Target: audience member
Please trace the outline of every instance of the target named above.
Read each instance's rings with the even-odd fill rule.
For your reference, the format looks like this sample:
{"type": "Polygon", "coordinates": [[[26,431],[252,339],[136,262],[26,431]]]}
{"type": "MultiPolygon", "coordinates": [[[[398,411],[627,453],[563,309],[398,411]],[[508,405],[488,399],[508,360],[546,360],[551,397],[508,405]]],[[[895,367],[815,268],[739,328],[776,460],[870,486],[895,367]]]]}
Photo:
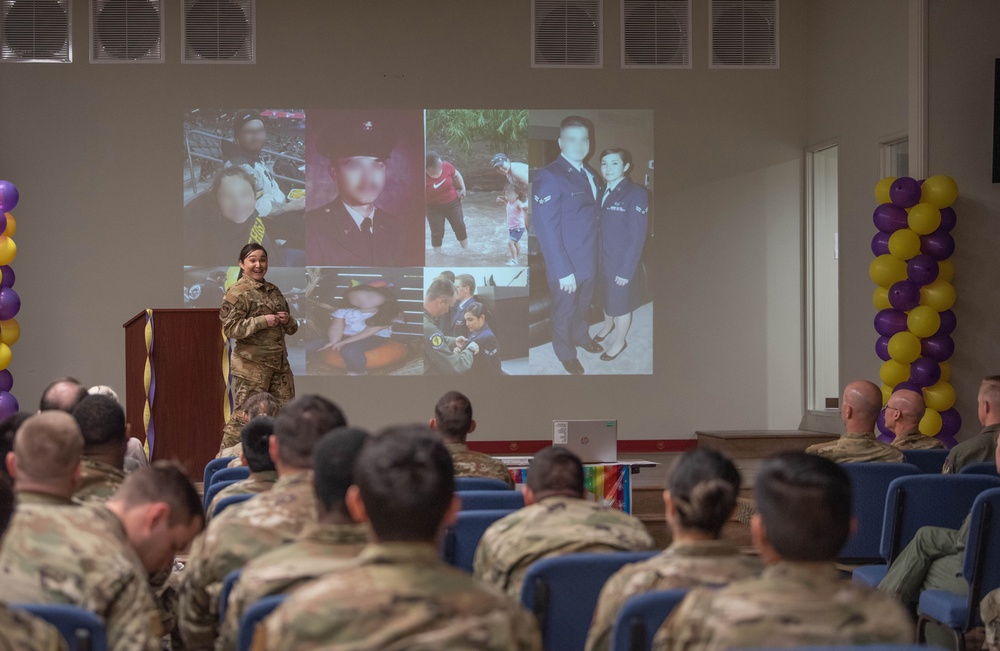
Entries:
{"type": "Polygon", "coordinates": [[[515,485],[512,476],[503,462],[488,455],[470,450],[466,442],[467,436],[476,430],[476,422],[473,418],[472,404],[466,396],[456,391],[449,391],[441,397],[435,406],[435,414],[430,423],[430,428],[437,431],[442,435],[445,445],[452,457],[456,477],[482,477],[500,479],[513,489],[515,485]]]}
{"type": "MultiPolygon", "coordinates": [[[[264,416],[275,417],[281,405],[273,395],[265,391],[260,391],[248,397],[243,407],[241,418],[244,425],[257,416],[264,416]]],[[[235,456],[237,458],[227,467],[246,465],[241,459],[242,451],[242,442],[224,449],[216,456],[221,457],[235,456]]]]}
{"type": "Polygon", "coordinates": [[[551,446],[540,451],[530,463],[524,493],[525,507],[499,520],[486,530],[476,550],[474,561],[474,575],[519,600],[524,574],[532,563],[543,558],[581,552],[635,551],[652,549],[653,541],[639,520],[620,511],[603,507],[600,503],[585,499],[583,467],[578,457],[564,447],[551,446]]]}
{"type": "Polygon", "coordinates": [[[260,650],[313,648],[420,649],[541,650],[541,638],[535,619],[511,599],[479,583],[460,570],[445,565],[438,555],[437,545],[445,527],[452,523],[460,506],[454,495],[454,472],[448,450],[426,427],[392,427],[367,441],[358,458],[354,473],[357,485],[348,490],[347,503],[354,520],[368,520],[375,543],[363,550],[357,562],[298,589],[258,629],[253,648],[260,650]]]}
{"type": "Polygon", "coordinates": [[[105,503],[118,489],[125,478],[124,465],[127,436],[127,429],[124,412],[120,405],[111,398],[103,395],[88,395],[75,406],[72,413],[84,438],[80,483],[74,495],[75,500],[82,503],[105,503]]]}
{"type": "Polygon", "coordinates": [[[882,393],[873,382],[858,380],[850,383],[845,387],[841,402],[840,414],[845,427],[845,435],[833,442],[816,444],[807,448],[806,452],[819,455],[838,463],[871,462],[904,462],[904,456],[901,450],[881,442],[876,437],[875,428],[882,402],[882,393]]]}
{"type": "Polygon", "coordinates": [[[983,428],[979,434],[953,447],[944,463],[942,473],[958,473],[967,465],[993,460],[997,449],[997,438],[1000,431],[1000,376],[995,375],[984,378],[981,384],[977,398],[978,408],[978,419],[983,428]]]}
{"type": "Polygon", "coordinates": [[[273,418],[265,415],[255,417],[242,428],[241,435],[240,458],[241,466],[247,466],[250,471],[249,477],[235,482],[219,491],[208,506],[206,517],[211,521],[215,507],[224,499],[231,496],[263,493],[272,489],[278,479],[278,474],[269,453],[269,440],[273,433],[273,418]]]}
{"type": "Polygon", "coordinates": [[[20,412],[6,418],[0,422],[0,481],[5,482],[12,487],[13,479],[8,473],[5,461],[8,454],[13,451],[16,431],[31,414],[24,412],[20,412]]]}
{"type": "Polygon", "coordinates": [[[70,413],[78,402],[88,395],[88,390],[77,379],[70,377],[62,377],[49,384],[43,392],[40,402],[39,411],[59,410],[70,413]]]}
{"type": "Polygon", "coordinates": [[[923,435],[919,430],[919,424],[926,410],[922,395],[918,392],[906,389],[901,389],[893,392],[885,408],[885,426],[896,435],[891,445],[901,450],[944,448],[943,443],[938,439],[923,435]]]}
{"type": "Polygon", "coordinates": [[[850,480],[844,471],[830,460],[804,453],[784,453],[766,461],[761,467],[756,480],[757,513],[753,516],[752,537],[765,568],[760,577],[736,582],[722,589],[694,588],[658,631],[652,647],[658,650],[713,651],[733,648],[905,644],[913,639],[913,623],[898,600],[842,578],[834,563],[852,528],[850,480]]]}
{"type": "MultiPolygon", "coordinates": [[[[125,454],[124,469],[126,473],[132,472],[141,467],[149,466],[149,459],[143,443],[139,438],[128,436],[125,454]]],[[[121,404],[118,394],[110,386],[104,385],[98,385],[91,387],[88,391],[88,395],[102,395],[113,399],[116,403],[121,404]]]]}

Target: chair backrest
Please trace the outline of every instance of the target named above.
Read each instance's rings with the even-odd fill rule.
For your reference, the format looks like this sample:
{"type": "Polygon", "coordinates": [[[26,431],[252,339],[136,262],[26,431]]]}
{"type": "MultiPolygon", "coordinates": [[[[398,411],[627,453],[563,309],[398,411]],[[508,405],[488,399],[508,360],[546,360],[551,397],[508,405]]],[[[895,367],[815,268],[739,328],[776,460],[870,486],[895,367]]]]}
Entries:
{"type": "Polygon", "coordinates": [[[501,509],[499,510],[476,510],[460,511],[457,515],[455,525],[446,531],[444,539],[442,556],[447,563],[471,573],[476,549],[486,529],[495,522],[514,512],[514,509],[501,509]]]}
{"type": "Polygon", "coordinates": [[[543,646],[547,651],[577,651],[584,647],[600,591],[608,578],[624,565],[645,560],[659,552],[639,552],[579,553],[543,559],[532,564],[525,574],[521,597],[522,604],[537,616],[542,632],[543,646]]]}
{"type": "Polygon", "coordinates": [[[217,480],[213,481],[210,487],[204,491],[203,502],[203,508],[207,510],[209,506],[219,493],[225,488],[241,480],[231,479],[222,481],[217,480]]]}
{"type": "Polygon", "coordinates": [[[221,457],[209,461],[204,468],[203,481],[204,487],[206,491],[210,484],[215,472],[228,466],[236,457],[221,457]]]}
{"type": "Polygon", "coordinates": [[[240,578],[241,574],[241,570],[235,570],[226,575],[219,597],[219,606],[218,604],[220,626],[224,622],[226,613],[228,606],[229,597],[233,588],[240,578]]]}
{"type": "Polygon", "coordinates": [[[967,465],[960,470],[960,474],[998,475],[996,463],[992,462],[982,462],[967,465]]]}
{"type": "Polygon", "coordinates": [[[994,589],[1000,588],[1000,547],[997,543],[1000,538],[1000,488],[992,488],[981,493],[976,499],[973,505],[968,539],[963,562],[963,574],[969,584],[968,607],[968,617],[965,630],[977,625],[982,626],[979,604],[983,597],[994,589]]]}
{"type": "Polygon", "coordinates": [[[461,510],[516,510],[524,507],[524,497],[520,491],[502,490],[479,490],[475,491],[459,491],[455,493],[461,498],[461,510]]]}
{"type": "Polygon", "coordinates": [[[852,512],[857,521],[857,530],[849,539],[840,554],[841,561],[876,562],[881,561],[880,547],[888,486],[896,478],[921,473],[916,466],[906,463],[846,463],[840,465],[850,477],[853,491],[852,512]]]}
{"type": "Polygon", "coordinates": [[[914,450],[903,450],[905,462],[912,464],[918,467],[922,473],[929,474],[940,474],[942,470],[944,462],[949,454],[949,450],[941,449],[916,449],[914,450]]]}
{"type": "Polygon", "coordinates": [[[881,555],[887,563],[891,563],[922,526],[936,526],[959,530],[964,517],[969,513],[977,496],[983,491],[1000,486],[1000,478],[981,475],[940,475],[922,474],[897,478],[890,483],[887,491],[880,551],[881,555]]]}
{"type": "Polygon", "coordinates": [[[635,596],[627,600],[617,615],[611,634],[611,651],[649,651],[656,632],[672,611],[684,598],[688,592],[686,588],[672,590],[655,591],[635,596]]]}
{"type": "Polygon", "coordinates": [[[106,633],[104,623],[97,615],[92,612],[76,606],[65,604],[11,604],[12,608],[23,610],[45,621],[54,626],[65,640],[69,651],[107,651],[106,633]]]}
{"type": "Polygon", "coordinates": [[[212,515],[213,518],[217,516],[230,506],[246,501],[256,496],[255,494],[239,494],[237,495],[230,495],[218,501],[213,510],[212,515]]]}
{"type": "Polygon", "coordinates": [[[216,482],[247,479],[250,475],[250,468],[246,466],[239,466],[230,468],[228,467],[217,470],[210,481],[214,484],[216,482]]]}
{"type": "Polygon", "coordinates": [[[278,594],[265,597],[248,607],[242,616],[240,622],[238,636],[238,647],[240,651],[249,651],[252,645],[254,633],[258,624],[275,610],[286,598],[287,594],[278,594]]]}
{"type": "Polygon", "coordinates": [[[492,478],[480,477],[457,477],[455,480],[455,491],[501,490],[511,490],[508,484],[501,480],[492,478]]]}

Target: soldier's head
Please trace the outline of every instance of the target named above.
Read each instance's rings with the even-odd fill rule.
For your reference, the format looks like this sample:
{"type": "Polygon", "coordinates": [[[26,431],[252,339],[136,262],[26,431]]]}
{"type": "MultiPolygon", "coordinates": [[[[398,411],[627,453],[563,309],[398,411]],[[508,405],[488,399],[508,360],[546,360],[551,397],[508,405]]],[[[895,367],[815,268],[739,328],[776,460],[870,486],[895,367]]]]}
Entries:
{"type": "Polygon", "coordinates": [[[275,470],[275,466],[269,452],[270,439],[273,433],[274,419],[266,415],[255,417],[241,429],[242,459],[244,465],[248,466],[251,472],[257,473],[275,470]]]}
{"type": "Polygon", "coordinates": [[[119,518],[132,545],[148,573],[154,573],[169,567],[173,561],[175,554],[184,550],[204,527],[204,515],[201,499],[183,467],[173,462],[157,461],[128,475],[125,480],[107,504],[107,508],[119,518]]]}
{"type": "Polygon", "coordinates": [[[666,520],[675,534],[684,531],[697,531],[717,538],[734,511],[741,484],[740,474],[730,459],[717,451],[702,449],[695,449],[683,453],[672,466],[664,499],[666,510],[666,520]]]}
{"type": "Polygon", "coordinates": [[[897,435],[905,434],[916,430],[925,412],[925,404],[921,393],[907,389],[900,389],[892,393],[886,405],[885,412],[885,425],[897,435]]]}
{"type": "Polygon", "coordinates": [[[473,296],[476,291],[476,282],[473,276],[469,274],[460,274],[456,276],[456,294],[458,300],[463,301],[473,296]]]}
{"type": "Polygon", "coordinates": [[[978,404],[978,415],[980,422],[984,427],[992,425],[1000,422],[1000,376],[989,376],[983,379],[979,390],[977,402],[978,404]]]}
{"type": "Polygon", "coordinates": [[[449,391],[440,398],[434,409],[435,416],[430,420],[430,428],[441,433],[446,442],[458,443],[465,442],[467,435],[475,430],[476,423],[473,419],[473,410],[470,400],[462,393],[455,391],[449,391]]]}
{"type": "Polygon", "coordinates": [[[24,421],[15,436],[14,449],[6,458],[8,472],[14,479],[17,492],[31,491],[67,498],[71,498],[79,483],[80,463],[84,442],[78,426],[72,416],[60,410],[50,410],[32,416],[24,421]]]}
{"type": "Polygon", "coordinates": [[[280,409],[274,421],[274,434],[270,439],[269,446],[270,455],[278,471],[279,476],[313,468],[313,456],[315,447],[322,435],[331,430],[347,425],[346,417],[336,404],[318,395],[312,394],[297,398],[280,409]]]}
{"type": "Polygon", "coordinates": [[[592,124],[591,120],[572,114],[561,121],[558,142],[561,152],[566,159],[574,163],[581,163],[588,157],[590,150],[592,124]]]}
{"type": "Polygon", "coordinates": [[[317,139],[316,151],[329,160],[328,172],[331,178],[336,182],[340,199],[347,205],[356,206],[373,204],[385,188],[387,173],[387,164],[395,144],[395,136],[391,124],[354,113],[344,113],[336,117],[333,125],[317,139]]]}
{"type": "Polygon", "coordinates": [[[882,394],[878,387],[872,382],[865,380],[859,380],[848,383],[844,390],[841,405],[841,417],[848,432],[874,432],[882,402],[882,394]]]}
{"type": "Polygon", "coordinates": [[[263,281],[268,269],[268,257],[266,249],[260,244],[256,242],[250,242],[242,247],[238,257],[240,270],[238,278],[246,276],[258,282],[263,281]]]}
{"type": "Polygon", "coordinates": [[[454,305],[457,299],[455,284],[444,278],[438,277],[433,281],[425,292],[424,307],[425,311],[433,318],[437,318],[449,312],[454,305]]]}
{"type": "Polygon", "coordinates": [[[766,565],[782,559],[793,561],[833,561],[847,540],[853,526],[851,514],[852,492],[850,480],[845,471],[832,461],[821,456],[798,452],[780,454],[765,461],[760,468],[755,485],[756,512],[752,519],[751,528],[754,544],[766,565]]]}
{"type": "Polygon", "coordinates": [[[5,461],[9,453],[12,453],[14,449],[14,442],[16,431],[31,414],[24,412],[20,412],[12,415],[0,422],[0,460],[4,461],[0,466],[0,481],[13,485],[13,479],[8,473],[5,461]]]}
{"type": "Polygon", "coordinates": [[[391,427],[368,439],[357,459],[354,471],[357,484],[348,490],[347,504],[356,521],[367,520],[376,539],[381,542],[402,541],[434,542],[446,526],[453,523],[461,504],[454,494],[454,470],[451,457],[441,440],[425,426],[391,427]]]}
{"type": "Polygon", "coordinates": [[[244,150],[252,153],[259,152],[264,146],[266,139],[266,127],[260,112],[254,109],[239,109],[233,117],[233,139],[244,150]]]}
{"type": "Polygon", "coordinates": [[[354,468],[360,451],[369,435],[363,430],[355,428],[342,427],[325,434],[316,446],[314,457],[315,490],[321,507],[320,521],[336,524],[345,524],[353,521],[346,505],[346,497],[348,490],[355,482],[354,468]]]}
{"type": "Polygon", "coordinates": [[[242,416],[244,423],[248,422],[255,417],[265,415],[273,418],[279,410],[280,404],[274,396],[268,392],[264,391],[259,391],[249,396],[244,403],[242,416]]]}
{"type": "Polygon", "coordinates": [[[103,395],[89,395],[80,401],[73,410],[72,415],[79,427],[84,439],[84,455],[106,462],[118,468],[123,467],[128,434],[124,410],[114,399],[103,395]]]}
{"type": "Polygon", "coordinates": [[[529,464],[524,492],[525,504],[536,503],[548,497],[557,496],[582,498],[584,494],[584,473],[581,461],[572,451],[560,446],[549,446],[537,453],[529,464]]]}
{"type": "Polygon", "coordinates": [[[78,402],[88,395],[87,389],[77,379],[70,377],[63,377],[55,380],[48,385],[43,392],[40,402],[39,411],[59,410],[70,413],[78,402]]]}

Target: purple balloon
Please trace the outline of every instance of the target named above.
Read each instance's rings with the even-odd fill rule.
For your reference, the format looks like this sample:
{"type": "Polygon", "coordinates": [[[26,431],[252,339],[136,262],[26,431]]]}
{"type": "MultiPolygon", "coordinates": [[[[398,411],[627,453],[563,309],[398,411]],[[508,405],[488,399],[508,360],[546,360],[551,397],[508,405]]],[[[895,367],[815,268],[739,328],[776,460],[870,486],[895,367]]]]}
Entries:
{"type": "Polygon", "coordinates": [[[897,310],[908,311],[918,306],[920,302],[920,290],[918,286],[909,280],[895,282],[888,290],[888,299],[891,306],[897,310]]]}
{"type": "Polygon", "coordinates": [[[927,355],[916,360],[911,364],[909,382],[921,387],[925,387],[934,385],[940,380],[941,370],[937,360],[927,355]]]}
{"type": "Polygon", "coordinates": [[[925,254],[929,255],[938,261],[942,261],[948,258],[954,253],[955,245],[954,239],[950,234],[939,229],[931,234],[920,236],[921,252],[925,254]]]}
{"type": "Polygon", "coordinates": [[[942,426],[938,436],[942,438],[949,437],[953,437],[960,431],[962,420],[958,411],[953,407],[940,413],[942,420],[942,426]]]}
{"type": "Polygon", "coordinates": [[[889,337],[885,336],[880,336],[876,341],[875,346],[875,350],[878,357],[883,361],[889,361],[891,358],[888,351],[888,347],[889,337]]]}
{"type": "Polygon", "coordinates": [[[16,278],[15,271],[9,266],[5,265],[0,267],[0,272],[2,272],[2,278],[0,278],[0,287],[10,288],[14,285],[16,278]]]}
{"type": "Polygon", "coordinates": [[[879,205],[875,210],[873,214],[873,221],[875,226],[882,232],[889,233],[908,227],[908,217],[906,211],[898,206],[889,203],[879,205]]]}
{"type": "Polygon", "coordinates": [[[951,335],[954,331],[957,325],[957,318],[955,314],[952,310],[947,310],[939,314],[941,324],[936,334],[937,335],[951,335]]]}
{"type": "Polygon", "coordinates": [[[921,196],[921,191],[920,184],[914,179],[910,177],[900,177],[893,182],[889,192],[892,203],[904,209],[909,208],[920,202],[921,196]]]}
{"type": "MultiPolygon", "coordinates": [[[[920,254],[910,259],[907,263],[907,273],[910,280],[918,287],[929,284],[935,280],[939,273],[939,266],[937,261],[932,256],[925,254],[920,254]]],[[[0,280],[0,285],[2,285],[2,280],[0,280]]]]}
{"type": "Polygon", "coordinates": [[[878,231],[872,239],[871,244],[871,250],[875,256],[889,254],[888,242],[889,240],[890,234],[886,232],[878,231]]]}
{"type": "Polygon", "coordinates": [[[957,216],[953,208],[949,207],[940,209],[941,221],[938,231],[949,233],[955,226],[957,222],[957,216]]]}
{"type": "Polygon", "coordinates": [[[954,342],[950,336],[936,334],[932,336],[921,340],[921,354],[938,362],[947,361],[953,355],[955,346],[954,342]]]}
{"type": "Polygon", "coordinates": [[[6,391],[0,391],[0,420],[5,419],[15,414],[19,411],[19,405],[17,399],[10,393],[6,391]]]}
{"type": "Polygon", "coordinates": [[[957,445],[959,441],[952,436],[944,436],[939,433],[935,438],[940,441],[944,444],[945,448],[949,450],[957,445]]]}
{"type": "Polygon", "coordinates": [[[15,208],[19,199],[19,192],[14,184],[4,180],[0,180],[0,212],[9,212],[15,208]]]}
{"type": "Polygon", "coordinates": [[[893,388],[893,393],[902,390],[908,390],[916,392],[921,393],[923,387],[915,383],[910,381],[906,381],[898,384],[893,388]]]}
{"type": "Polygon", "coordinates": [[[12,373],[10,371],[5,369],[6,370],[0,371],[0,391],[5,391],[9,392],[13,387],[14,381],[12,373]]]}
{"type": "Polygon", "coordinates": [[[895,436],[893,432],[886,427],[885,422],[885,409],[883,408],[880,412],[876,424],[876,428],[879,433],[878,440],[884,443],[891,443],[895,436]]]}
{"type": "Polygon", "coordinates": [[[876,315],[874,321],[874,326],[879,335],[889,337],[896,333],[905,331],[907,329],[906,320],[907,316],[904,312],[890,308],[879,311],[876,315]]]}
{"type": "Polygon", "coordinates": [[[0,321],[8,320],[14,318],[20,310],[21,302],[18,293],[13,289],[8,287],[4,287],[0,289],[0,321]]]}

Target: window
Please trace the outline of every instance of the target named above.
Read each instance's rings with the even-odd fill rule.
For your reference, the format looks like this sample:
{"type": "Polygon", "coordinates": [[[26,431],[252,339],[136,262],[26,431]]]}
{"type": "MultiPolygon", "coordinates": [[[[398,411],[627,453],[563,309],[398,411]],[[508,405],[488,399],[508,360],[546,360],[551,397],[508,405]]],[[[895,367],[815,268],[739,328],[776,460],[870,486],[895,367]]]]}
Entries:
{"type": "Polygon", "coordinates": [[[806,290],[805,294],[806,334],[806,358],[807,411],[821,411],[839,408],[840,389],[839,363],[838,184],[838,146],[828,144],[808,151],[806,157],[806,290]]]}
{"type": "Polygon", "coordinates": [[[882,178],[889,176],[897,177],[909,176],[909,146],[907,134],[898,134],[884,139],[880,143],[880,169],[882,178]]]}

